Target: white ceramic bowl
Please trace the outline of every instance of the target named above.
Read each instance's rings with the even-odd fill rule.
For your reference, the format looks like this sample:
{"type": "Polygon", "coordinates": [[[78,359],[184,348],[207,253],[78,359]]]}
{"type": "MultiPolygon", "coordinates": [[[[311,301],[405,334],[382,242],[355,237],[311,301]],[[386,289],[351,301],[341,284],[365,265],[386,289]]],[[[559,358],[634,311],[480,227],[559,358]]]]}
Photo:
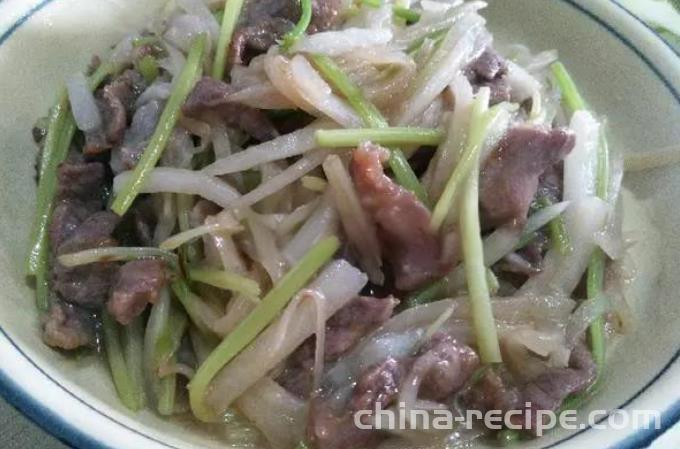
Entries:
{"type": "MultiPolygon", "coordinates": [[[[93,53],[101,53],[130,31],[143,27],[162,0],[1,0],[0,5],[0,268],[3,289],[0,295],[0,383],[3,395],[48,431],[80,448],[218,448],[221,441],[176,422],[165,421],[148,412],[132,415],[119,404],[107,371],[93,356],[70,360],[46,348],[40,341],[32,291],[26,285],[21,271],[34,204],[33,166],[35,151],[29,132],[36,118],[45,114],[65,76],[84,68],[93,53]]],[[[496,37],[529,44],[534,51],[556,48],[575,76],[593,108],[608,117],[614,144],[624,152],[646,151],[680,142],[680,59],[661,39],[618,5],[608,0],[492,0],[487,15],[496,37]]],[[[640,274],[630,289],[638,324],[610,358],[610,378],[601,394],[587,406],[592,409],[636,408],[660,410],[662,429],[645,431],[584,429],[576,432],[554,432],[543,439],[525,444],[529,447],[590,448],[629,448],[642,446],[680,418],[680,326],[680,302],[677,297],[680,286],[680,209],[675,202],[680,196],[680,169],[669,168],[626,177],[626,228],[635,232],[639,242],[631,254],[640,274]]]]}

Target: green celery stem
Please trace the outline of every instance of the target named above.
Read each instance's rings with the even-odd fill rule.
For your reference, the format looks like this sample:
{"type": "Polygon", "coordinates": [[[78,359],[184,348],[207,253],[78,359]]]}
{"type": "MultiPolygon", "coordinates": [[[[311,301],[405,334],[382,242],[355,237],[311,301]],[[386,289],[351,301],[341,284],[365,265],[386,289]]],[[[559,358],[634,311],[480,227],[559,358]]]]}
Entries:
{"type": "Polygon", "coordinates": [[[133,175],[127,185],[124,186],[115,199],[111,208],[113,212],[121,216],[125,214],[136,198],[145,182],[148,175],[156,165],[162,154],[179,119],[181,107],[193,88],[201,73],[203,58],[207,44],[207,38],[204,33],[194,38],[184,67],[176,82],[175,87],[167,103],[154,133],[139,162],[135,168],[133,175]]]}
{"type": "Polygon", "coordinates": [[[221,14],[221,27],[217,46],[215,50],[215,57],[212,69],[212,77],[218,80],[224,79],[227,61],[227,56],[235,29],[241,13],[245,0],[225,0],[225,7],[221,14]]]}
{"type": "Polygon", "coordinates": [[[193,413],[199,419],[206,422],[211,422],[217,419],[214,413],[204,401],[206,392],[211,382],[220,370],[232,360],[266,328],[275,319],[297,292],[307,284],[311,279],[333,256],[340,246],[339,240],[333,236],[325,239],[316,244],[279,282],[262,300],[254,310],[224,339],[199,368],[195,376],[189,384],[190,402],[193,413]]]}

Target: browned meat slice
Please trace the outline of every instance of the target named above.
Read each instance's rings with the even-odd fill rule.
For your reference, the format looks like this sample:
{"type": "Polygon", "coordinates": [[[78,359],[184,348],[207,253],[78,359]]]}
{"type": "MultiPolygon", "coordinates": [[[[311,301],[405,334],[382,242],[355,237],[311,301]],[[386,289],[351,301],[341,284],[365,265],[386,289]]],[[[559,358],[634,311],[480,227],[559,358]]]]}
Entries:
{"type": "Polygon", "coordinates": [[[506,372],[490,370],[486,371],[479,381],[470,388],[464,395],[464,400],[468,407],[482,411],[493,410],[500,410],[504,412],[519,410],[524,413],[511,417],[514,424],[525,426],[526,417],[530,413],[531,420],[525,430],[535,431],[537,427],[537,411],[542,410],[556,411],[569,395],[583,391],[594,382],[596,374],[596,367],[591,355],[584,344],[579,344],[573,349],[569,362],[569,366],[565,368],[551,368],[531,381],[523,385],[513,385],[512,380],[506,372]]]}
{"type": "MultiPolygon", "coordinates": [[[[288,0],[259,0],[247,2],[244,15],[245,19],[241,27],[236,30],[230,49],[230,59],[233,64],[249,64],[250,60],[256,56],[264,53],[288,32],[300,18],[301,11],[299,2],[288,0]]],[[[343,6],[342,0],[312,0],[312,19],[307,31],[311,34],[328,30],[334,27],[340,18],[340,11],[343,6]]]]}
{"type": "Polygon", "coordinates": [[[57,196],[59,200],[62,200],[97,201],[102,204],[103,193],[105,182],[105,168],[103,164],[95,162],[89,163],[72,163],[64,162],[58,167],[57,176],[58,183],[57,196]]]}
{"type": "Polygon", "coordinates": [[[135,70],[128,70],[110,83],[97,91],[96,98],[102,117],[103,128],[86,134],[86,143],[82,151],[86,154],[99,154],[111,149],[122,141],[128,124],[128,118],[132,115],[135,101],[145,88],[145,82],[143,76],[135,70]]]}
{"type": "Polygon", "coordinates": [[[124,325],[130,324],[133,320],[143,312],[147,305],[155,303],[158,299],[161,290],[166,283],[166,275],[164,265],[160,260],[139,260],[129,262],[122,266],[113,285],[111,297],[107,305],[108,312],[120,323],[124,325]]]}
{"type": "Polygon", "coordinates": [[[221,122],[230,127],[239,128],[257,140],[262,141],[270,140],[279,135],[273,125],[262,111],[239,104],[228,101],[228,96],[233,92],[233,88],[228,84],[205,76],[197,84],[183,107],[183,113],[188,117],[211,123],[221,122]]]}
{"type": "MultiPolygon", "coordinates": [[[[107,299],[111,281],[118,267],[115,263],[102,262],[71,268],[67,268],[57,262],[53,268],[53,281],[52,286],[62,299],[68,302],[89,308],[97,308],[103,305],[107,299]]],[[[56,253],[61,255],[99,247],[115,246],[117,242],[111,236],[119,221],[119,216],[107,211],[95,212],[73,231],[69,238],[58,246],[56,253]]]]}
{"type": "Polygon", "coordinates": [[[510,88],[506,79],[508,68],[506,61],[498,53],[491,49],[487,49],[466,68],[465,73],[476,92],[481,87],[489,87],[491,92],[490,103],[495,104],[505,101],[509,101],[511,96],[510,88]]]}
{"type": "Polygon", "coordinates": [[[343,0],[313,0],[312,5],[312,20],[308,32],[311,34],[329,30],[335,27],[340,19],[340,15],[343,5],[343,0]]]}
{"type": "Polygon", "coordinates": [[[509,130],[484,164],[480,179],[480,206],[483,224],[486,229],[506,225],[520,225],[525,222],[530,205],[537,192],[539,177],[548,169],[563,159],[574,148],[575,136],[571,131],[561,128],[554,129],[529,126],[518,126],[509,130]]]}
{"type": "MultiPolygon", "coordinates": [[[[406,373],[407,364],[393,358],[388,358],[383,361],[365,370],[358,379],[347,408],[344,412],[334,411],[320,398],[313,400],[309,416],[307,432],[309,440],[319,449],[338,449],[369,448],[377,446],[386,436],[382,433],[369,429],[360,429],[355,424],[355,413],[359,411],[374,411],[378,402],[382,409],[386,408],[398,397],[400,384],[406,373]]],[[[370,424],[370,416],[364,416],[359,418],[363,424],[370,424]]]]}
{"type": "Polygon", "coordinates": [[[350,414],[337,415],[326,403],[319,399],[315,399],[311,402],[307,432],[307,437],[310,443],[317,449],[351,449],[362,448],[367,449],[375,447],[385,438],[382,434],[371,429],[361,429],[354,425],[354,417],[350,414]]]}
{"type": "Polygon", "coordinates": [[[436,401],[444,400],[462,388],[475,371],[479,365],[479,358],[472,348],[455,340],[450,334],[437,334],[420,350],[421,354],[414,363],[413,370],[417,370],[422,377],[422,381],[420,389],[420,397],[436,401]]]}
{"type": "MultiPolygon", "coordinates": [[[[353,348],[361,338],[377,328],[390,318],[398,302],[394,297],[378,298],[362,296],[353,300],[330,318],[327,322],[326,329],[324,358],[326,362],[331,362],[336,360],[353,348]]],[[[278,379],[279,383],[291,392],[301,397],[307,397],[310,392],[312,380],[316,339],[313,335],[308,339],[289,357],[285,370],[278,379]]]]}
{"type": "Polygon", "coordinates": [[[109,211],[100,211],[91,215],[73,232],[71,236],[60,245],[57,250],[58,255],[67,254],[94,248],[114,246],[117,244],[116,240],[111,236],[120,221],[120,217],[109,211]]]}
{"type": "Polygon", "coordinates": [[[349,405],[351,411],[368,410],[372,410],[378,402],[385,408],[398,396],[400,383],[405,375],[405,364],[391,357],[384,361],[364,371],[357,381],[349,405]]]}
{"type": "Polygon", "coordinates": [[[122,145],[113,149],[111,164],[114,173],[119,173],[126,170],[134,169],[139,161],[147,145],[155,131],[163,109],[163,104],[158,101],[150,101],[139,108],[134,114],[130,128],[126,130],[122,145]]]}
{"type": "Polygon", "coordinates": [[[239,28],[235,33],[230,48],[230,58],[233,64],[242,65],[247,65],[253,57],[264,53],[287,33],[295,25],[290,20],[279,17],[268,17],[252,25],[239,28]]]}
{"type": "Polygon", "coordinates": [[[389,151],[373,144],[364,144],[354,151],[351,167],[352,176],[364,208],[370,213],[377,225],[384,252],[393,270],[397,289],[408,291],[412,290],[435,278],[445,274],[455,260],[444,260],[442,246],[437,235],[430,228],[430,212],[412,193],[399,186],[384,174],[382,165],[389,157],[389,151]]]}
{"type": "Polygon", "coordinates": [[[94,319],[92,315],[72,305],[59,301],[54,301],[48,313],[43,319],[43,330],[42,337],[44,342],[51,347],[67,350],[73,350],[82,347],[89,346],[93,346],[95,343],[94,319]]]}

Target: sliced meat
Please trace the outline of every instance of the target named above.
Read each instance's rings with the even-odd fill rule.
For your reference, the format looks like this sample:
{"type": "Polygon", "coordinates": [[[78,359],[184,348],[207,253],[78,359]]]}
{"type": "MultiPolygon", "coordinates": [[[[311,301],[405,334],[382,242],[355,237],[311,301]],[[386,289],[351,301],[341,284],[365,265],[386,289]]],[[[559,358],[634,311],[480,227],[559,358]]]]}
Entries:
{"type": "Polygon", "coordinates": [[[100,211],[91,215],[73,232],[71,236],[60,245],[57,250],[57,255],[67,254],[94,248],[114,246],[118,243],[111,237],[121,218],[114,213],[109,211],[100,211]]]}
{"type": "Polygon", "coordinates": [[[523,385],[514,385],[512,380],[506,372],[488,369],[481,378],[464,396],[464,401],[470,408],[483,411],[494,410],[500,410],[504,412],[519,410],[523,413],[511,417],[514,424],[523,426],[524,430],[535,431],[537,427],[537,415],[539,410],[556,411],[568,396],[585,390],[594,382],[596,375],[596,367],[591,355],[585,344],[581,343],[574,348],[569,360],[569,366],[565,368],[550,368],[531,381],[523,385]],[[526,426],[527,417],[530,417],[528,426],[526,426]]]}
{"type": "MultiPolygon", "coordinates": [[[[326,328],[324,358],[327,363],[337,360],[351,349],[366,335],[376,329],[390,318],[398,302],[394,297],[379,298],[360,296],[353,300],[330,318],[327,322],[326,328]]],[[[316,341],[316,337],[312,336],[308,339],[288,358],[285,370],[277,380],[284,388],[301,397],[307,397],[311,391],[316,341]]]]}
{"type": "Polygon", "coordinates": [[[229,84],[205,76],[197,84],[183,107],[183,113],[188,117],[211,123],[225,123],[227,126],[240,129],[260,142],[274,139],[278,134],[274,126],[262,111],[236,103],[228,102],[229,95],[235,91],[229,84]]]}
{"type": "Polygon", "coordinates": [[[128,262],[121,267],[113,284],[111,297],[107,305],[108,312],[122,325],[129,324],[144,311],[147,305],[156,303],[159,297],[161,289],[165,286],[167,279],[164,264],[157,260],[140,260],[128,262]]]}
{"type": "Polygon", "coordinates": [[[437,401],[444,400],[462,388],[467,382],[479,365],[479,357],[473,349],[447,334],[436,334],[421,351],[421,355],[414,361],[413,370],[421,370],[422,381],[419,394],[422,398],[437,401]]]}
{"type": "Polygon", "coordinates": [[[319,32],[330,30],[336,26],[341,18],[340,14],[342,10],[343,4],[343,0],[313,0],[312,5],[312,20],[308,29],[308,33],[313,34],[319,32]]]}
{"type": "Polygon", "coordinates": [[[113,237],[123,246],[154,246],[158,245],[154,241],[154,233],[158,218],[156,214],[157,209],[153,196],[139,197],[133,204],[126,214],[122,217],[120,223],[116,228],[113,237]]]}
{"type": "Polygon", "coordinates": [[[93,310],[98,310],[105,303],[108,298],[108,294],[112,280],[118,268],[117,264],[111,263],[94,263],[74,268],[66,268],[59,264],[54,267],[53,274],[53,290],[60,295],[63,300],[69,303],[74,304],[93,310]]]}
{"type": "MultiPolygon", "coordinates": [[[[271,46],[276,44],[299,20],[301,13],[300,3],[296,1],[286,0],[247,1],[244,14],[245,19],[242,25],[235,31],[230,50],[230,59],[233,64],[248,64],[255,57],[266,52],[271,46]]],[[[340,19],[340,12],[343,6],[342,0],[312,0],[312,19],[307,31],[310,34],[328,30],[334,27],[340,19]]]]}
{"type": "MultiPolygon", "coordinates": [[[[313,399],[310,409],[307,432],[309,440],[319,449],[338,449],[371,448],[376,446],[385,438],[385,434],[372,429],[361,429],[355,425],[355,413],[359,411],[374,411],[378,402],[382,409],[386,409],[399,395],[399,386],[406,373],[407,364],[394,358],[388,358],[365,370],[357,380],[346,410],[342,412],[335,411],[321,397],[313,399]]],[[[370,425],[371,417],[365,415],[359,418],[363,424],[370,425]]]]}
{"type": "Polygon", "coordinates": [[[337,415],[328,405],[319,399],[314,399],[311,404],[307,429],[307,437],[312,446],[318,449],[354,449],[358,448],[369,449],[377,446],[386,436],[371,429],[360,429],[354,423],[354,417],[350,414],[337,415]]]}
{"type": "Polygon", "coordinates": [[[364,371],[357,381],[350,400],[349,407],[351,411],[368,410],[373,410],[376,404],[380,403],[383,408],[387,408],[399,394],[399,387],[401,382],[405,375],[405,364],[391,357],[384,361],[364,371]]]}
{"type": "Polygon", "coordinates": [[[79,201],[67,200],[59,203],[55,206],[49,228],[49,239],[52,247],[59,247],[65,240],[69,238],[81,223],[89,216],[99,209],[96,203],[86,203],[79,201]]]}
{"type": "Polygon", "coordinates": [[[548,169],[563,159],[574,148],[575,136],[571,131],[561,128],[552,129],[543,127],[519,126],[510,129],[485,163],[480,178],[480,206],[483,224],[486,229],[507,225],[520,225],[525,222],[530,205],[537,192],[539,177],[548,169]]]}
{"type": "Polygon", "coordinates": [[[96,155],[111,149],[122,141],[128,124],[128,119],[133,113],[135,101],[145,88],[145,82],[143,76],[135,70],[128,70],[113,81],[97,91],[96,98],[102,117],[103,125],[102,129],[86,133],[86,142],[82,152],[89,155],[96,155]]]}
{"type": "MultiPolygon", "coordinates": [[[[444,260],[442,246],[437,235],[430,228],[430,212],[417,198],[414,194],[402,188],[384,174],[382,165],[389,157],[389,151],[373,144],[364,144],[354,151],[351,167],[351,172],[363,206],[373,218],[377,225],[384,252],[393,270],[396,287],[401,290],[410,291],[446,273],[455,260],[444,260]]],[[[454,255],[445,259],[454,259],[458,256],[454,255]]]]}
{"type": "Polygon", "coordinates": [[[285,18],[279,17],[267,17],[254,24],[239,28],[234,34],[230,49],[230,58],[233,64],[242,65],[248,65],[254,57],[267,52],[270,47],[275,44],[290,30],[294,27],[294,23],[285,18]]]}
{"type": "Polygon", "coordinates": [[[150,101],[139,108],[134,114],[130,128],[126,130],[122,145],[114,148],[111,160],[111,165],[113,170],[116,174],[124,171],[134,169],[138,163],[147,145],[155,131],[163,109],[163,104],[158,101],[150,101]]]}
{"type": "Polygon", "coordinates": [[[80,309],[75,306],[59,301],[54,301],[47,315],[43,318],[42,329],[42,340],[50,347],[66,350],[74,350],[82,347],[95,346],[95,320],[93,316],[85,311],[80,309]]]}
{"type": "Polygon", "coordinates": [[[76,200],[84,202],[95,201],[93,202],[103,203],[103,195],[105,187],[106,178],[106,174],[104,165],[98,162],[86,163],[74,163],[64,162],[58,167],[57,176],[57,200],[76,200]]]}
{"type": "MultiPolygon", "coordinates": [[[[106,262],[90,264],[77,267],[69,268],[55,262],[52,275],[52,288],[64,301],[92,309],[97,309],[103,305],[107,299],[111,282],[118,268],[118,264],[106,262]]],[[[117,245],[116,240],[111,236],[119,221],[119,217],[111,212],[101,211],[90,216],[72,232],[70,236],[57,247],[56,254],[61,255],[90,249],[117,245]]]]}
{"type": "Polygon", "coordinates": [[[489,87],[491,93],[490,100],[490,104],[495,104],[510,100],[511,96],[510,87],[506,79],[508,68],[507,64],[504,58],[492,49],[487,49],[476,59],[467,66],[465,73],[468,79],[476,92],[481,87],[489,87]]]}

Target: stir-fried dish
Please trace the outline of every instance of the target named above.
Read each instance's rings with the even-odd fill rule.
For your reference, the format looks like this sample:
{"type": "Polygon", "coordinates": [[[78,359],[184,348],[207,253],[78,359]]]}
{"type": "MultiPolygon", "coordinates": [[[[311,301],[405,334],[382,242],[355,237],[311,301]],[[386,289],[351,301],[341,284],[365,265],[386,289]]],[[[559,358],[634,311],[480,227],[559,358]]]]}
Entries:
{"type": "Polygon", "coordinates": [[[46,345],[65,352],[91,350],[105,356],[122,403],[133,411],[149,408],[164,416],[192,415],[196,421],[224,427],[225,443],[277,448],[451,447],[478,437],[507,440],[536,437],[538,411],[577,408],[597,391],[606,375],[606,349],[613,336],[622,330],[624,306],[618,265],[623,250],[618,203],[622,163],[610,156],[603,123],[589,107],[554,50],[533,54],[525,46],[494,42],[481,14],[484,1],[422,0],[178,0],[167,7],[162,20],[123,40],[105,60],[95,57],[87,70],[67,78],[56,104],[36,126],[38,207],[27,270],[34,278],[46,345]],[[442,431],[414,424],[407,429],[376,428],[373,414],[361,413],[360,429],[355,418],[361,412],[402,408],[431,414],[448,409],[455,416],[468,410],[514,412],[516,426],[496,431],[479,422],[442,431]]]}

